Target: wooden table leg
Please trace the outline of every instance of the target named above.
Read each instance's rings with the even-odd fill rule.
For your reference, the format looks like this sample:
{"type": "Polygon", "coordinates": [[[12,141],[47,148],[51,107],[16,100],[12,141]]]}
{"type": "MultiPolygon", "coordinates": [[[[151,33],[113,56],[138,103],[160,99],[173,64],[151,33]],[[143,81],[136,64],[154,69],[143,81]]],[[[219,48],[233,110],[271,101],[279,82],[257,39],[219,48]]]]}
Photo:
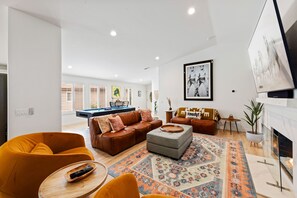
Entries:
{"type": "Polygon", "coordinates": [[[231,121],[229,121],[230,123],[230,134],[232,134],[231,121]]]}
{"type": "Polygon", "coordinates": [[[239,132],[238,129],[237,122],[235,120],[235,124],[236,126],[237,132],[239,132]]]}
{"type": "Polygon", "coordinates": [[[226,122],[225,120],[223,132],[224,130],[225,132],[226,122]]]}

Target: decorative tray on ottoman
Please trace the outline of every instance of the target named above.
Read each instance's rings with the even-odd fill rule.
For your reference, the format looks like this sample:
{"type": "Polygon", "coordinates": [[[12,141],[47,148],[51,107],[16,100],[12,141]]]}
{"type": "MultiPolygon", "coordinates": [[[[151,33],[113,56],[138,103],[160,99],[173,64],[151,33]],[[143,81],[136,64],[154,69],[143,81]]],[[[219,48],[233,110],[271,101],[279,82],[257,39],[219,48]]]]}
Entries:
{"type": "Polygon", "coordinates": [[[68,182],[72,182],[80,180],[86,177],[93,172],[96,168],[96,164],[94,163],[87,163],[73,169],[69,171],[65,174],[65,177],[68,182]]]}
{"type": "Polygon", "coordinates": [[[161,125],[160,130],[164,132],[174,133],[178,133],[184,131],[183,127],[179,126],[180,125],[167,124],[162,126],[161,125]]]}

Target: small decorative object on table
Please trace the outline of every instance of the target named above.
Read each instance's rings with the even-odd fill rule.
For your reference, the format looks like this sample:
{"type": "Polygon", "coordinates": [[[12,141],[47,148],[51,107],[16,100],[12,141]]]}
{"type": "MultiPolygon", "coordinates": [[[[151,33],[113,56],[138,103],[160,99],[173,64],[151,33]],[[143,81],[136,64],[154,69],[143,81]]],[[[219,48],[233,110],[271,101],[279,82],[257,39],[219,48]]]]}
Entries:
{"type": "Polygon", "coordinates": [[[183,127],[182,127],[178,125],[171,124],[167,124],[162,126],[161,125],[160,130],[164,132],[174,133],[178,133],[184,131],[183,127]]]}
{"type": "Polygon", "coordinates": [[[65,174],[65,177],[68,182],[72,182],[80,180],[86,177],[92,173],[96,168],[96,165],[93,163],[88,163],[81,165],[73,169],[72,169],[65,174]]]}
{"type": "Polygon", "coordinates": [[[169,106],[169,110],[172,110],[171,103],[171,99],[167,97],[167,99],[169,106]]]}

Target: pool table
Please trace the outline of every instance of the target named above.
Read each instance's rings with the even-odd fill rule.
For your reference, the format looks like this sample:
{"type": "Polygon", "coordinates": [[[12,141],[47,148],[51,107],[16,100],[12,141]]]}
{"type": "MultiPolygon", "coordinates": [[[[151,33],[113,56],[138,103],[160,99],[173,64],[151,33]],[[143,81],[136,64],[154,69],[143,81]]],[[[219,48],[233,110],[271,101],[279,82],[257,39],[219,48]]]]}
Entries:
{"type": "Polygon", "coordinates": [[[105,115],[117,113],[133,111],[135,110],[135,107],[121,106],[116,106],[112,107],[100,108],[88,109],[76,111],[76,116],[79,117],[87,118],[88,120],[88,126],[89,124],[89,118],[91,117],[105,115]]]}

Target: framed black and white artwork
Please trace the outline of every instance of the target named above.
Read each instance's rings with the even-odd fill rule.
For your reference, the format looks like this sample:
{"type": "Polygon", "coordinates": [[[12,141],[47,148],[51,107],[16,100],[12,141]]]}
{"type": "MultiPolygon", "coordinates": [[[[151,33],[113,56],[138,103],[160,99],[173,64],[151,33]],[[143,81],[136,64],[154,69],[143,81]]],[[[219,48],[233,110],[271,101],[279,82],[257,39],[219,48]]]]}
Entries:
{"type": "Polygon", "coordinates": [[[212,81],[213,73],[212,69],[213,65],[213,60],[207,60],[205,61],[197,62],[184,64],[184,100],[207,100],[212,101],[213,99],[213,83],[212,81]]]}

